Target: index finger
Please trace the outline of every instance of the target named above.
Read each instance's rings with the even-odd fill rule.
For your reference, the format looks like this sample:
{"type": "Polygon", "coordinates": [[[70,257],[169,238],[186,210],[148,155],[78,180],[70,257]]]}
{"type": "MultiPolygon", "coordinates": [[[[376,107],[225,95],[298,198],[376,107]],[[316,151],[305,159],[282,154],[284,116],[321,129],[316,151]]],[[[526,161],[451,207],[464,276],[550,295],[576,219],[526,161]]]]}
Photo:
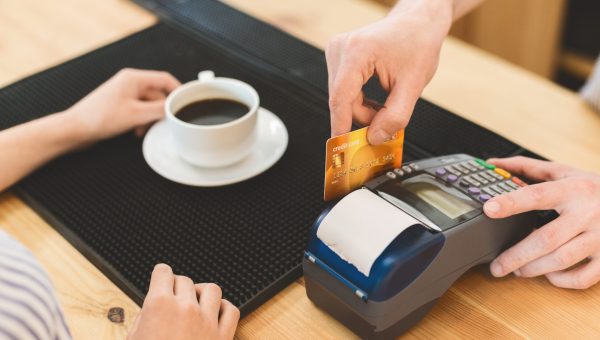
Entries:
{"type": "Polygon", "coordinates": [[[176,88],[182,84],[173,76],[169,73],[165,71],[145,70],[141,70],[138,72],[136,72],[135,76],[139,81],[139,88],[141,92],[144,92],[154,90],[159,90],[168,93],[172,92],[176,88]]]}
{"type": "Polygon", "coordinates": [[[546,182],[522,187],[515,191],[502,194],[491,199],[484,204],[484,211],[487,216],[493,218],[502,218],[533,210],[544,210],[555,209],[561,214],[561,210],[559,206],[565,192],[564,183],[561,181],[555,181],[551,182],[546,182]]]}
{"type": "Polygon", "coordinates": [[[362,87],[364,83],[362,75],[358,65],[354,62],[350,61],[345,63],[339,67],[329,94],[329,105],[331,113],[331,123],[332,135],[336,136],[350,131],[352,125],[353,111],[353,102],[361,95],[362,87]]]}
{"type": "Polygon", "coordinates": [[[546,181],[562,179],[566,177],[571,169],[567,166],[549,161],[544,161],[532,158],[520,156],[504,158],[493,158],[488,160],[488,162],[509,171],[526,177],[536,181],[546,181]]]}
{"type": "Polygon", "coordinates": [[[170,266],[161,263],[156,265],[153,270],[148,291],[148,295],[161,294],[169,294],[174,295],[174,282],[175,278],[172,270],[170,266]]]}

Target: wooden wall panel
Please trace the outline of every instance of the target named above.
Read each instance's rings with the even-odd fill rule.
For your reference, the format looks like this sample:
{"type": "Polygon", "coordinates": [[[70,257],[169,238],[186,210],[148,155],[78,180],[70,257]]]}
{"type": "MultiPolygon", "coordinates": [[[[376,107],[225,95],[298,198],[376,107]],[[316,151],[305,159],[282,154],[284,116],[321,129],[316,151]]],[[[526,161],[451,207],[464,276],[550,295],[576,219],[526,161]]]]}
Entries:
{"type": "MultiPolygon", "coordinates": [[[[559,49],[565,9],[567,0],[487,0],[478,8],[463,18],[456,22],[451,32],[452,35],[547,78],[553,78],[559,54],[559,49]]],[[[375,0],[391,6],[395,0],[375,0]]]]}

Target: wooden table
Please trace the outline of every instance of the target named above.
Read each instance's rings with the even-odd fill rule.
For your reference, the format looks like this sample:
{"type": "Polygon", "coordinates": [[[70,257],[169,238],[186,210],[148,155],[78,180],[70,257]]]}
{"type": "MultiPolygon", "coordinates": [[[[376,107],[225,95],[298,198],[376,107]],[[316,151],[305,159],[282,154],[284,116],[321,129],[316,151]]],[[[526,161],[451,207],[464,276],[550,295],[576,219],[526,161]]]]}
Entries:
{"type": "MultiPolygon", "coordinates": [[[[600,116],[593,112],[573,93],[449,37],[444,46],[437,75],[424,92],[425,97],[546,157],[600,173],[600,116]]],[[[466,273],[443,297],[426,319],[408,333],[406,337],[512,337],[597,337],[600,332],[600,285],[585,291],[564,290],[553,287],[544,278],[524,279],[513,277],[494,280],[483,267],[466,273]]],[[[0,87],[149,26],[157,21],[152,14],[125,0],[61,0],[49,1],[27,0],[0,0],[0,87]]],[[[54,281],[69,324],[75,337],[89,339],[123,338],[140,308],[23,202],[7,191],[0,195],[0,225],[35,253],[54,281]],[[109,307],[124,307],[126,314],[125,324],[111,323],[106,316],[109,307]]],[[[385,8],[368,1],[354,0],[253,0],[226,0],[232,5],[273,24],[319,47],[323,47],[332,35],[375,21],[385,15],[385,8]]],[[[303,280],[299,279],[242,321],[237,334],[238,338],[348,338],[354,336],[347,329],[311,304],[304,293],[303,280]]]]}

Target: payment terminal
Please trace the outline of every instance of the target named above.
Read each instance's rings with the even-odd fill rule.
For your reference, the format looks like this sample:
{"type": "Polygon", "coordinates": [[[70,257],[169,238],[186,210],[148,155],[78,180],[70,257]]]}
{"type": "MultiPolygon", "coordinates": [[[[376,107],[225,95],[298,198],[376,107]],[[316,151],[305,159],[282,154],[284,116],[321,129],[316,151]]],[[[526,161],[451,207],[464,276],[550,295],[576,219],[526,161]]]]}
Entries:
{"type": "Polygon", "coordinates": [[[490,219],[482,211],[483,203],[495,196],[518,189],[526,184],[517,177],[482,160],[463,154],[456,154],[411,162],[373,179],[361,188],[350,193],[320,215],[313,225],[303,262],[307,296],[320,308],[329,313],[363,338],[390,338],[398,336],[422,319],[435,303],[464,272],[477,265],[490,262],[503,251],[523,238],[537,226],[538,216],[533,211],[503,219],[490,219]]]}

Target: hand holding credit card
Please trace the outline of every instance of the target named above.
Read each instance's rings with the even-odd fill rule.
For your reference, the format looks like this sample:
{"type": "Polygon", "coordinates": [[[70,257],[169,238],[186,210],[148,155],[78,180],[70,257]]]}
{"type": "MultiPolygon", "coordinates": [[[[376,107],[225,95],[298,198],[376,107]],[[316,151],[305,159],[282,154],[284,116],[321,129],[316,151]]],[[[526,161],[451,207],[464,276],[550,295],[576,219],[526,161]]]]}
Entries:
{"type": "Polygon", "coordinates": [[[404,136],[404,130],[396,132],[391,139],[379,145],[370,145],[367,140],[367,132],[368,126],[354,131],[328,139],[326,145],[325,175],[324,190],[324,200],[327,201],[344,195],[359,187],[372,178],[391,168],[399,167],[402,163],[402,156],[404,136]]]}

